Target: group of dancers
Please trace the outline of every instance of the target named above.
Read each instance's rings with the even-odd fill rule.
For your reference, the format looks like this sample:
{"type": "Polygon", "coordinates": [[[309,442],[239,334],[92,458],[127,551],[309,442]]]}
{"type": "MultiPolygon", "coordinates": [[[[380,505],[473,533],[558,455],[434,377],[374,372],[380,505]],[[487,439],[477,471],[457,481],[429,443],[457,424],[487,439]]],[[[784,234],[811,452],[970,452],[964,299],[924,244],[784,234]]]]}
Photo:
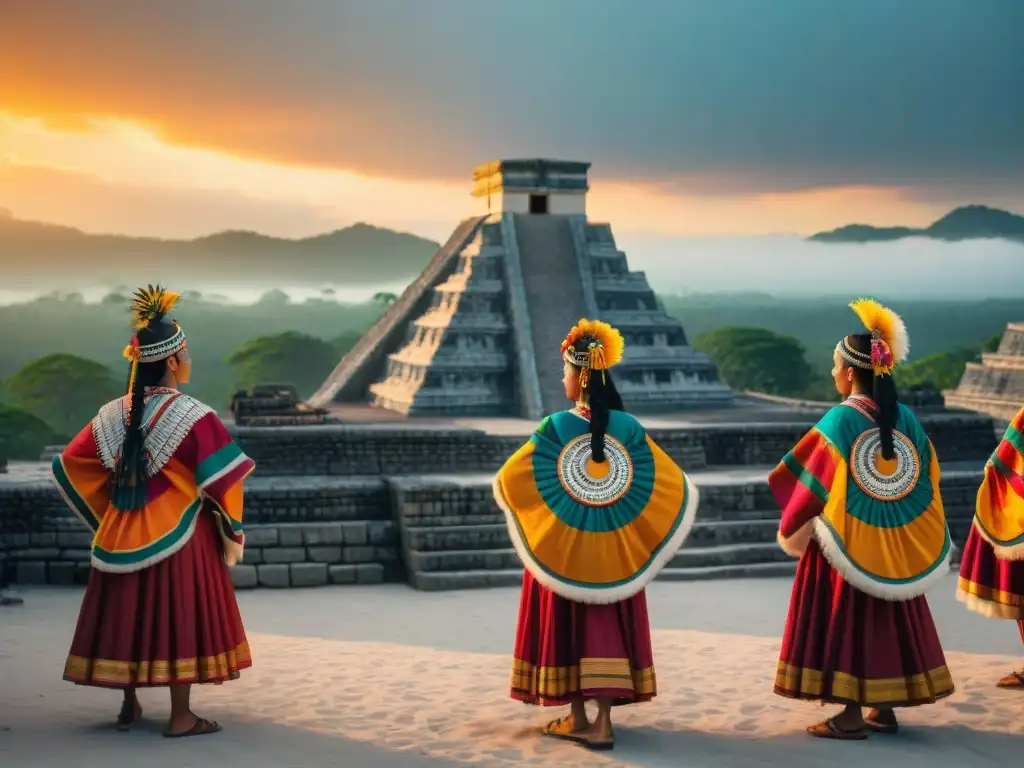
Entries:
{"type": "MultiPolygon", "coordinates": [[[[54,481],[70,508],[95,532],[90,576],[63,677],[71,682],[123,691],[117,727],[127,730],[141,718],[137,688],[168,686],[172,710],[163,735],[177,737],[217,733],[221,725],[192,713],[191,685],[231,681],[253,663],[228,570],[243,557],[242,488],[255,463],[238,448],[213,410],[178,390],[192,375],[186,337],[170,314],[179,296],[152,285],[136,292],[131,308],[137,328],[123,354],[131,361],[127,395],[108,403],[53,462],[54,481]]],[[[909,340],[901,318],[875,301],[863,299],[851,303],[865,330],[842,338],[834,348],[832,375],[842,402],[828,411],[767,478],[781,509],[778,543],[799,560],[773,689],[781,696],[845,706],[839,713],[807,729],[812,736],[846,740],[899,731],[894,709],[932,703],[953,693],[954,685],[924,592],[947,573],[952,546],[941,499],[939,457],[913,412],[899,403],[892,370],[908,356],[909,340]]],[[[685,474],[624,409],[610,371],[624,357],[624,337],[605,322],[582,319],[561,344],[567,410],[548,416],[495,476],[492,490],[524,568],[510,697],[535,706],[569,706],[569,714],[545,725],[541,732],[595,750],[613,749],[612,706],[648,701],[658,694],[644,588],[683,545],[697,517],[699,492],[685,474]],[[593,720],[584,705],[590,700],[598,705],[593,720]]],[[[982,615],[1017,621],[1024,642],[1024,409],[1020,410],[986,465],[971,532],[962,553],[958,597],[982,615]]],[[[1023,670],[999,680],[999,687],[1024,690],[1023,670]]]]}

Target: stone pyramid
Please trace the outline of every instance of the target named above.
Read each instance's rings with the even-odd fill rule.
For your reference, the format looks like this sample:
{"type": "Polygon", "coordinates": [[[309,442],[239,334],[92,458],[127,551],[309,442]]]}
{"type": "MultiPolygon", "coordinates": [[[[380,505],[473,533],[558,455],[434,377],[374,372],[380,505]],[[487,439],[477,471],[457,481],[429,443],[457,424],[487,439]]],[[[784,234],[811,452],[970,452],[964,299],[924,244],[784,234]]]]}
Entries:
{"type": "Polygon", "coordinates": [[[358,402],[405,414],[505,416],[535,419],[568,407],[562,388],[561,339],[581,317],[599,318],[619,328],[626,340],[626,356],[614,373],[627,410],[635,412],[664,412],[732,404],[732,394],[707,356],[690,347],[681,324],[661,309],[643,272],[630,272],[625,254],[617,249],[609,224],[590,223],[586,216],[589,163],[534,159],[496,161],[476,168],[474,196],[486,204],[485,214],[463,220],[420,275],[348,353],[309,402],[316,407],[358,402]]]}
{"type": "Polygon", "coordinates": [[[996,352],[983,354],[981,362],[968,362],[958,388],[944,393],[947,407],[962,408],[988,414],[999,419],[1012,419],[1024,404],[1024,323],[1009,323],[996,352]]]}

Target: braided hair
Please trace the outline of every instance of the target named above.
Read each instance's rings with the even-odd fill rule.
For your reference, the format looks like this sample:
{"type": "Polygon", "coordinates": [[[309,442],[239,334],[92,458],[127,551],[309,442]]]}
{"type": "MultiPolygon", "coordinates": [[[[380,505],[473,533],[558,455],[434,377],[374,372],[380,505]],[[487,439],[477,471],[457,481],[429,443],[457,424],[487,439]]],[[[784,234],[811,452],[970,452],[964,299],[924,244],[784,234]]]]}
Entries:
{"type": "MultiPolygon", "coordinates": [[[[598,463],[602,463],[606,460],[605,453],[605,435],[608,427],[611,410],[625,411],[622,400],[609,370],[590,371],[585,383],[581,385],[581,395],[585,396],[590,410],[589,430],[591,437],[591,451],[593,460],[598,463]]],[[[578,353],[585,353],[590,339],[581,339],[574,346],[578,353]]]]}
{"type": "MultiPolygon", "coordinates": [[[[879,429],[880,444],[882,457],[887,460],[895,459],[894,441],[893,434],[899,414],[898,409],[899,398],[897,388],[891,371],[880,375],[871,368],[852,364],[854,378],[860,389],[870,394],[877,407],[875,419],[879,429]]],[[[870,359],[872,338],[870,332],[846,336],[844,342],[850,349],[870,359]]]]}
{"type": "Polygon", "coordinates": [[[123,355],[131,361],[127,384],[128,412],[125,434],[112,479],[111,500],[116,508],[126,511],[138,510],[145,505],[148,471],[143,422],[145,407],[146,389],[160,385],[165,379],[168,369],[168,360],[180,351],[181,345],[159,359],[147,359],[147,350],[160,349],[159,345],[171,342],[181,336],[181,329],[175,321],[166,317],[179,296],[150,286],[137,292],[131,306],[135,319],[136,330],[123,355]]]}

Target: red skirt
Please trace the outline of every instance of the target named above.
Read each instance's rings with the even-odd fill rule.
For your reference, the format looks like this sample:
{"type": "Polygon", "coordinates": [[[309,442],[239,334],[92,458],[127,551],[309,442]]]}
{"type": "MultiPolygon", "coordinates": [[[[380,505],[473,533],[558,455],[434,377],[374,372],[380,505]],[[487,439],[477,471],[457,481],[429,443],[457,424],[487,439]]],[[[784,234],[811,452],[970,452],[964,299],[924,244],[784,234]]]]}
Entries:
{"type": "Polygon", "coordinates": [[[962,553],[958,593],[959,598],[973,610],[989,617],[1019,621],[1023,639],[1024,637],[1024,560],[1004,560],[997,558],[992,545],[982,537],[976,528],[972,527],[962,553]]]}
{"type": "Polygon", "coordinates": [[[212,683],[238,678],[240,671],[253,665],[228,569],[224,562],[222,544],[211,513],[201,512],[193,536],[182,549],[161,562],[137,572],[118,574],[92,569],[64,673],[64,679],[82,685],[115,688],[164,686],[173,684],[212,683]]]}
{"type": "Polygon", "coordinates": [[[848,584],[826,560],[817,541],[812,539],[798,566],[776,676],[775,693],[790,698],[882,708],[915,706],[930,703],[953,693],[954,686],[925,596],[906,601],[887,601],[869,595],[848,584]]]}
{"type": "Polygon", "coordinates": [[[618,603],[599,605],[574,602],[559,596],[538,583],[527,570],[523,580],[513,664],[510,696],[515,700],[542,706],[561,706],[579,698],[607,698],[617,705],[648,701],[657,693],[645,592],[618,603]]]}

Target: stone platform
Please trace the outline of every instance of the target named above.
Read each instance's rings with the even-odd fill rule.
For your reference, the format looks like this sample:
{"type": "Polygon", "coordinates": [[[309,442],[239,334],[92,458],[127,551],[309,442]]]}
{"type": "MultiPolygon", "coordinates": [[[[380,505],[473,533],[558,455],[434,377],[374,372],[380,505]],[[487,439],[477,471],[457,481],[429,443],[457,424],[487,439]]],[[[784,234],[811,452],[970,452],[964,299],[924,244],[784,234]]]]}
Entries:
{"type": "MultiPolygon", "coordinates": [[[[406,581],[419,590],[437,590],[519,583],[521,571],[490,489],[493,474],[534,429],[533,422],[507,419],[465,421],[424,420],[295,427],[231,427],[244,450],[257,461],[257,471],[246,484],[246,561],[231,571],[238,588],[311,586],[406,581]]],[[[779,515],[765,480],[769,471],[814,422],[815,416],[782,409],[752,407],[674,417],[642,417],[653,438],[689,473],[702,492],[697,524],[687,543],[662,574],[663,579],[699,579],[790,573],[795,565],[774,544],[779,515]]],[[[0,480],[0,561],[14,583],[82,584],[88,576],[90,535],[68,511],[49,480],[49,464],[14,462],[0,480]]],[[[960,542],[966,537],[983,465],[997,442],[990,417],[949,413],[921,417],[943,465],[943,492],[953,537],[960,542]]]]}

